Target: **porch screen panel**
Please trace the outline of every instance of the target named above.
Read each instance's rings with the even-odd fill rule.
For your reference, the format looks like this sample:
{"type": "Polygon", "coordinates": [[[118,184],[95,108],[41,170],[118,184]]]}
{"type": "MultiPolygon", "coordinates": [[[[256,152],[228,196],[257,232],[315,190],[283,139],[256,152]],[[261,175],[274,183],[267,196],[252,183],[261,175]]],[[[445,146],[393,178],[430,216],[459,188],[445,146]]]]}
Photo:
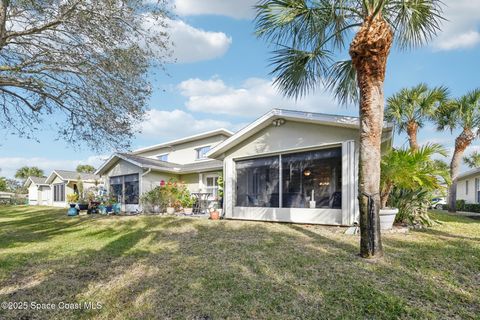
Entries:
{"type": "Polygon", "coordinates": [[[111,195],[115,196],[118,202],[123,203],[123,176],[119,176],[117,177],[111,177],[110,180],[110,191],[111,195]]]}
{"type": "Polygon", "coordinates": [[[63,184],[55,184],[54,187],[54,202],[64,202],[65,200],[65,185],[63,184]]]}
{"type": "Polygon", "coordinates": [[[125,199],[125,204],[138,204],[139,202],[139,176],[138,174],[134,174],[132,175],[128,175],[124,176],[125,199]]]}
{"type": "Polygon", "coordinates": [[[342,202],[342,185],[341,181],[342,169],[342,151],[340,147],[320,150],[282,155],[282,207],[289,208],[310,208],[310,201],[315,200],[315,208],[331,208],[340,209],[342,202]]]}
{"type": "Polygon", "coordinates": [[[236,206],[253,207],[279,207],[279,156],[275,156],[248,160],[236,161],[237,180],[236,189],[236,206]]]}

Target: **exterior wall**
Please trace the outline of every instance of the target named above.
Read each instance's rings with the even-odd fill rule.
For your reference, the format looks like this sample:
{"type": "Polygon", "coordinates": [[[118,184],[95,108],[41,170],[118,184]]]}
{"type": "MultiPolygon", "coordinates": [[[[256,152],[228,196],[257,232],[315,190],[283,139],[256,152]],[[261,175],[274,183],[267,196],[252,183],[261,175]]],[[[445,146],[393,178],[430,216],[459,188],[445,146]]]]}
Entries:
{"type": "Polygon", "coordinates": [[[180,144],[169,147],[160,148],[153,150],[140,153],[136,155],[141,156],[155,158],[159,155],[168,153],[168,162],[176,163],[181,164],[193,163],[200,160],[196,160],[196,149],[201,147],[208,146],[213,147],[228,138],[221,134],[214,136],[205,138],[190,142],[180,144]]]}
{"type": "Polygon", "coordinates": [[[357,180],[358,164],[358,129],[353,129],[288,121],[284,125],[277,127],[267,127],[225,153],[224,163],[225,179],[225,218],[237,219],[261,220],[291,222],[342,225],[351,225],[358,220],[358,205],[357,196],[358,184],[357,180]],[[333,146],[342,146],[342,209],[270,208],[234,207],[236,178],[235,160],[249,157],[253,158],[292,151],[302,151],[318,149],[333,146]]]}
{"type": "Polygon", "coordinates": [[[467,204],[468,203],[480,203],[478,200],[478,191],[480,191],[480,174],[476,174],[478,175],[474,175],[464,178],[458,179],[457,184],[457,199],[460,200],[465,200],[467,204]],[[479,189],[475,190],[475,179],[478,179],[478,185],[479,189]],[[466,183],[468,180],[468,195],[466,192],[466,183]]]}
{"type": "Polygon", "coordinates": [[[28,189],[28,195],[29,205],[38,205],[38,199],[39,191],[37,185],[33,183],[31,183],[28,189]]]}
{"type": "Polygon", "coordinates": [[[163,180],[167,182],[170,178],[173,178],[178,179],[178,175],[160,172],[150,172],[141,177],[140,175],[140,196],[144,193],[145,193],[160,185],[160,182],[163,180]]]}
{"type": "Polygon", "coordinates": [[[194,174],[190,174],[182,175],[180,176],[180,180],[184,182],[190,192],[200,192],[201,190],[201,185],[199,179],[199,174],[197,173],[192,173],[194,174]]]}
{"type": "Polygon", "coordinates": [[[40,186],[38,189],[38,202],[37,200],[38,205],[42,205],[46,206],[50,204],[50,195],[51,193],[50,186],[40,186]]]}

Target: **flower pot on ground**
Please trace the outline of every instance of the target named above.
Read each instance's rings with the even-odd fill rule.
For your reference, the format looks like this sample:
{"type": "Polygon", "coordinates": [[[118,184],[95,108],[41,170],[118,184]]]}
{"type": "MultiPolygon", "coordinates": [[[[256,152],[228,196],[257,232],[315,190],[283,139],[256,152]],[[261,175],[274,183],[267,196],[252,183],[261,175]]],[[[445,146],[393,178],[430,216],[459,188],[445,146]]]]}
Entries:
{"type": "Polygon", "coordinates": [[[211,211],[210,214],[210,219],[213,220],[218,220],[220,219],[220,215],[219,211],[215,209],[216,210],[211,211]]]}
{"type": "Polygon", "coordinates": [[[380,209],[379,215],[380,219],[380,229],[383,230],[389,230],[393,228],[393,224],[397,215],[399,211],[397,208],[382,208],[384,209],[380,209]]]}
{"type": "Polygon", "coordinates": [[[78,206],[79,210],[81,211],[88,210],[88,203],[82,202],[84,203],[80,202],[79,201],[78,206]]]}
{"type": "Polygon", "coordinates": [[[74,216],[78,215],[78,211],[76,207],[76,204],[71,202],[70,207],[67,212],[67,215],[70,216],[74,216]]]}
{"type": "Polygon", "coordinates": [[[173,207],[167,207],[166,209],[166,213],[169,214],[174,214],[175,212],[175,208],[173,207]]]}
{"type": "Polygon", "coordinates": [[[193,212],[193,208],[191,207],[189,208],[183,208],[184,214],[191,215],[193,212]]]}

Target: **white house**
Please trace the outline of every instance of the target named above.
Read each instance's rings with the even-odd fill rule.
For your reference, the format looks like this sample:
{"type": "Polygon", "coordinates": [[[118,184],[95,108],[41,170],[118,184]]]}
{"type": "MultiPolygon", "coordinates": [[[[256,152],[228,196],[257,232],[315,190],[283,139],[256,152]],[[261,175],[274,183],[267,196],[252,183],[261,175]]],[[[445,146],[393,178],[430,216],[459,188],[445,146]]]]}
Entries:
{"type": "Polygon", "coordinates": [[[457,200],[464,200],[468,203],[480,203],[480,168],[476,168],[465,172],[459,175],[457,179],[457,200]]]}
{"type": "Polygon", "coordinates": [[[78,193],[78,183],[81,179],[83,183],[84,190],[100,185],[101,183],[100,177],[94,174],[86,173],[79,173],[75,171],[61,170],[55,170],[46,178],[45,182],[49,187],[49,197],[48,206],[64,207],[68,206],[67,197],[68,194],[78,193]]]}
{"type": "Polygon", "coordinates": [[[26,179],[24,186],[28,189],[28,201],[29,205],[50,205],[50,186],[45,182],[47,177],[33,177],[31,176],[26,179]]]}
{"type": "Polygon", "coordinates": [[[217,196],[218,184],[218,178],[222,173],[223,165],[222,161],[208,159],[205,154],[221,142],[230,137],[233,133],[225,129],[215,130],[167,142],[127,153],[115,153],[97,170],[96,174],[101,176],[109,192],[121,199],[123,211],[134,211],[140,208],[140,195],[160,185],[161,181],[167,181],[171,178],[183,181],[191,192],[200,192],[209,193],[211,200],[217,196]]]}
{"type": "MultiPolygon", "coordinates": [[[[224,171],[224,218],[338,225],[351,225],[358,220],[359,213],[357,195],[359,118],[276,109],[274,109],[221,143],[207,153],[207,157],[223,161],[224,171]]],[[[385,150],[392,145],[393,124],[384,123],[382,148],[385,150]]]]}

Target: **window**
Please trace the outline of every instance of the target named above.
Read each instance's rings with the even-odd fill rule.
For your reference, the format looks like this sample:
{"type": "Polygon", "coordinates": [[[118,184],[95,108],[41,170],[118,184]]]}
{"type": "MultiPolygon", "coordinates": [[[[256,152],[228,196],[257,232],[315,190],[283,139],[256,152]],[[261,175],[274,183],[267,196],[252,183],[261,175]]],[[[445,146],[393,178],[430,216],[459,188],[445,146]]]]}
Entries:
{"type": "Polygon", "coordinates": [[[206,153],[208,153],[211,149],[211,147],[210,146],[207,146],[203,147],[196,149],[196,159],[198,160],[202,159],[206,159],[206,153]]]}
{"type": "Polygon", "coordinates": [[[207,177],[206,180],[206,191],[211,194],[214,198],[217,198],[218,196],[218,177],[207,177]]]}
{"type": "Polygon", "coordinates": [[[475,188],[476,202],[479,203],[480,203],[480,180],[479,178],[475,178],[475,188]]]}
{"type": "Polygon", "coordinates": [[[465,194],[468,195],[469,189],[469,182],[470,181],[466,180],[465,185],[465,194]]]}
{"type": "Polygon", "coordinates": [[[236,161],[237,178],[236,193],[236,206],[252,207],[315,208],[331,208],[340,209],[342,200],[342,176],[342,155],[341,148],[330,148],[321,150],[302,152],[248,160],[236,161]]]}
{"type": "Polygon", "coordinates": [[[156,158],[159,160],[167,162],[168,160],[168,153],[166,154],[162,154],[157,156],[156,158]]]}
{"type": "Polygon", "coordinates": [[[341,208],[341,148],[330,149],[284,155],[282,157],[282,207],[289,208],[308,208],[312,206],[316,208],[341,208]]]}
{"type": "Polygon", "coordinates": [[[125,204],[139,204],[139,174],[134,174],[130,175],[110,177],[110,193],[117,197],[118,201],[125,204]]]}
{"type": "Polygon", "coordinates": [[[236,162],[237,178],[236,206],[252,207],[279,207],[279,156],[274,156],[250,160],[240,161],[236,162]]]}
{"type": "Polygon", "coordinates": [[[65,200],[65,184],[54,184],[54,202],[64,202],[65,200]]]}

